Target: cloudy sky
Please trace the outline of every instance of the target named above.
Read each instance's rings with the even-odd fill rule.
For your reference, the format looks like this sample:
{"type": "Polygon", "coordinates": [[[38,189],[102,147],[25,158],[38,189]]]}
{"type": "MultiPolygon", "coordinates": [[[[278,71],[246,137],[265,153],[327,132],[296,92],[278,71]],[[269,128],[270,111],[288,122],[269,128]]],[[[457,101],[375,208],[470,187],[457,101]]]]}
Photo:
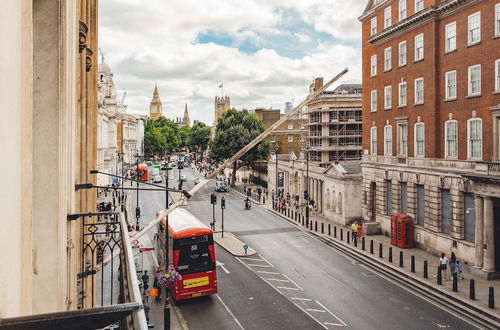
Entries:
{"type": "Polygon", "coordinates": [[[191,119],[198,119],[210,125],[213,121],[214,96],[221,93],[220,84],[224,84],[224,94],[231,96],[231,106],[238,108],[272,107],[284,109],[284,102],[294,100],[295,105],[305,98],[312,77],[325,76],[325,82],[347,66],[351,71],[343,77],[342,82],[361,82],[361,53],[360,42],[361,26],[357,19],[366,4],[366,0],[104,0],[99,2],[99,48],[114,74],[114,82],[119,95],[127,91],[125,102],[131,113],[147,114],[155,83],[157,83],[163,105],[163,114],[170,118],[183,116],[184,103],[188,103],[191,119]]]}

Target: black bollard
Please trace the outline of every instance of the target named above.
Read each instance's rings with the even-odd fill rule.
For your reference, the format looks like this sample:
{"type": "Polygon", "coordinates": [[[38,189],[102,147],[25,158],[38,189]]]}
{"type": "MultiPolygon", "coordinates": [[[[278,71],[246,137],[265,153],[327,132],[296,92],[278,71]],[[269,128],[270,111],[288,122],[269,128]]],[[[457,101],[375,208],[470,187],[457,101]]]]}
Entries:
{"type": "Polygon", "coordinates": [[[338,227],[334,226],[334,238],[337,238],[337,228],[338,227]]]}
{"type": "Polygon", "coordinates": [[[389,253],[388,257],[388,261],[392,263],[392,247],[389,247],[389,249],[388,253],[389,253]]]}
{"type": "Polygon", "coordinates": [[[427,260],[425,260],[423,266],[423,277],[427,279],[428,277],[428,264],[427,260]]]}
{"type": "Polygon", "coordinates": [[[294,221],[297,221],[297,213],[295,210],[294,215],[294,221]]]}
{"type": "Polygon", "coordinates": [[[488,307],[492,309],[496,308],[495,307],[494,294],[494,287],[489,287],[489,296],[488,307]]]}
{"type": "Polygon", "coordinates": [[[287,217],[290,217],[290,209],[287,209],[287,217]]]}
{"type": "Polygon", "coordinates": [[[399,258],[399,265],[400,267],[404,267],[403,252],[404,251],[400,251],[399,258]]]}
{"type": "Polygon", "coordinates": [[[442,285],[442,270],[440,266],[438,266],[437,273],[437,283],[438,285],[442,285]]]}
{"type": "Polygon", "coordinates": [[[304,218],[305,220],[304,215],[302,215],[302,225],[304,225],[305,221],[304,222],[304,218]]]}
{"type": "Polygon", "coordinates": [[[475,280],[473,279],[471,279],[470,282],[469,298],[472,300],[475,300],[475,280]]]}
{"type": "Polygon", "coordinates": [[[331,224],[328,224],[328,236],[331,236],[331,224]]]}
{"type": "Polygon", "coordinates": [[[347,231],[346,235],[347,239],[346,237],[347,244],[350,244],[350,240],[351,232],[349,231],[347,231]]]}
{"type": "Polygon", "coordinates": [[[373,254],[374,252],[374,245],[373,240],[370,240],[370,254],[373,254]]]}
{"type": "Polygon", "coordinates": [[[318,224],[316,220],[315,222],[315,232],[319,231],[318,230],[318,224]]]}
{"type": "Polygon", "coordinates": [[[321,233],[324,234],[324,223],[321,223],[321,233]]]}
{"type": "Polygon", "coordinates": [[[363,235],[362,240],[362,250],[365,250],[365,238],[363,235]]]}
{"type": "Polygon", "coordinates": [[[458,292],[458,282],[457,273],[455,272],[452,276],[452,288],[453,292],[458,292]]]}
{"type": "Polygon", "coordinates": [[[411,258],[411,267],[410,271],[413,273],[415,273],[415,256],[412,255],[411,258]]]}
{"type": "Polygon", "coordinates": [[[354,234],[353,239],[354,246],[357,247],[357,238],[356,234],[354,234]]]}
{"type": "Polygon", "coordinates": [[[383,247],[382,243],[379,243],[379,258],[382,258],[383,256],[383,247]]]}
{"type": "Polygon", "coordinates": [[[342,242],[343,238],[343,228],[340,228],[340,239],[342,242]]]}

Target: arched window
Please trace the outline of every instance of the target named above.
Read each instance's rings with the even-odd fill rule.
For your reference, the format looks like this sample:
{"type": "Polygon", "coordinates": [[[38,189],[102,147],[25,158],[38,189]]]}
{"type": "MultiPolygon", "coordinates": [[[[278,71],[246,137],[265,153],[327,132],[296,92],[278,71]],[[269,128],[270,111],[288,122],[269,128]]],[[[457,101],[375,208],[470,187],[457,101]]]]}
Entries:
{"type": "Polygon", "coordinates": [[[331,209],[333,212],[337,212],[337,201],[335,189],[333,189],[332,192],[332,198],[331,209]]]}

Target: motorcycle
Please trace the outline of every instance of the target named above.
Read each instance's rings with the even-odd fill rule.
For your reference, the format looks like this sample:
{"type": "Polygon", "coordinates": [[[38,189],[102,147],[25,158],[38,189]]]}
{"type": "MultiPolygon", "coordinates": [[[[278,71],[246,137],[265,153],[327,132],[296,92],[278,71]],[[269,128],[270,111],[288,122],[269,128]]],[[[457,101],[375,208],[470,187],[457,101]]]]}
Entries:
{"type": "Polygon", "coordinates": [[[244,205],[246,210],[250,210],[251,208],[251,204],[250,200],[245,200],[245,205],[244,205]]]}

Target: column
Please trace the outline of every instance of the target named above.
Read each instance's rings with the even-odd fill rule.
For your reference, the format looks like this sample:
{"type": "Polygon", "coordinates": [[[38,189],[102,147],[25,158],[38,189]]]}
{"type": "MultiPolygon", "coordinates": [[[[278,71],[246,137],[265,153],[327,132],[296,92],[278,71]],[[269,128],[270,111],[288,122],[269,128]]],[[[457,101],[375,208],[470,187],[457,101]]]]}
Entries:
{"type": "Polygon", "coordinates": [[[488,272],[495,272],[495,256],[494,235],[493,212],[493,201],[491,197],[484,197],[484,239],[486,246],[484,253],[483,271],[488,272]]]}
{"type": "Polygon", "coordinates": [[[319,201],[319,212],[322,213],[323,209],[323,181],[319,181],[319,196],[320,194],[319,201]]]}
{"type": "Polygon", "coordinates": [[[474,267],[481,269],[483,265],[483,256],[484,252],[483,247],[484,243],[483,212],[483,199],[480,195],[475,195],[475,210],[468,210],[475,212],[475,260],[474,267]]]}

